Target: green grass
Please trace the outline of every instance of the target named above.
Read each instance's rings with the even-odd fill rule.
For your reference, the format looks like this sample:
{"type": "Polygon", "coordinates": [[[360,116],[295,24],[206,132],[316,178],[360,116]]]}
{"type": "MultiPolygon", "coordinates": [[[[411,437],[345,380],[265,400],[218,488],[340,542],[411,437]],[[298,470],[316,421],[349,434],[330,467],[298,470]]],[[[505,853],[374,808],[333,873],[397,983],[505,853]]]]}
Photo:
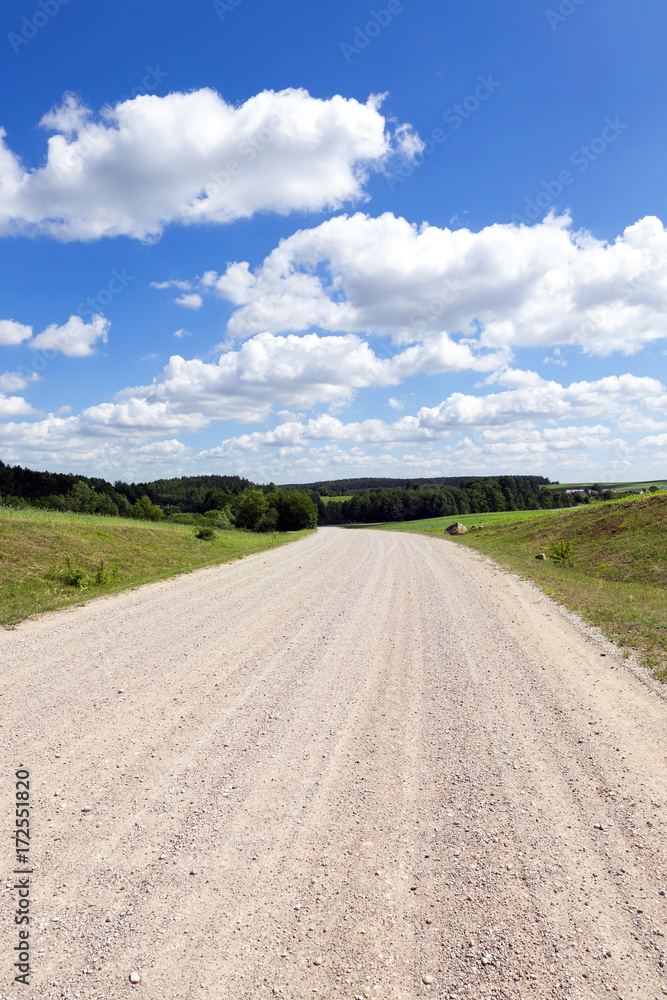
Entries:
{"type": "MultiPolygon", "coordinates": [[[[654,485],[661,489],[667,489],[667,480],[651,480],[653,481],[635,482],[625,482],[597,483],[605,489],[613,489],[617,490],[630,489],[643,489],[647,490],[654,485]]],[[[566,483],[552,484],[550,488],[557,491],[562,491],[565,489],[577,489],[590,488],[593,484],[591,481],[584,483],[566,483]]]]}
{"type": "Polygon", "coordinates": [[[81,603],[91,597],[115,592],[203,567],[222,563],[282,545],[311,532],[263,534],[234,530],[219,530],[211,540],[197,540],[193,526],[34,510],[15,510],[0,506],[0,625],[11,626],[33,614],[81,603]],[[85,585],[79,588],[76,581],[82,579],[85,585]]]}
{"type": "Polygon", "coordinates": [[[325,505],[332,501],[339,502],[346,501],[352,499],[352,495],[346,495],[344,496],[322,496],[321,499],[325,505]]]}
{"type": "Polygon", "coordinates": [[[545,518],[498,525],[457,537],[456,541],[468,545],[489,556],[505,567],[536,583],[548,594],[598,627],[615,642],[636,652],[640,660],[653,669],[658,680],[667,681],[667,495],[628,498],[578,509],[576,514],[555,520],[545,518]],[[550,559],[539,561],[534,558],[539,551],[549,555],[551,546],[563,540],[572,544],[574,552],[570,565],[559,565],[550,559]]]}
{"type": "Polygon", "coordinates": [[[459,515],[401,522],[391,522],[386,524],[374,526],[374,530],[403,531],[442,535],[446,527],[457,521],[469,528],[473,525],[493,525],[527,520],[540,519],[553,516],[568,516],[576,511],[581,511],[583,507],[574,508],[535,510],[459,515]]]}

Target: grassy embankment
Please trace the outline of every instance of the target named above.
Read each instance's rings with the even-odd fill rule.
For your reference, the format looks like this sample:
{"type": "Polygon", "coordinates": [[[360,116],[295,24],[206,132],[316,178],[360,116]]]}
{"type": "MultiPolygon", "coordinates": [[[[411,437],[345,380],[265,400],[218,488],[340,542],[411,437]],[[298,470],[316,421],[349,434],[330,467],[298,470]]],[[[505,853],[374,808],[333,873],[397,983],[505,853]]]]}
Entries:
{"type": "Polygon", "coordinates": [[[0,625],[10,626],[34,614],[79,603],[91,597],[115,592],[203,567],[225,562],[278,546],[310,533],[306,531],[281,534],[257,534],[245,531],[219,530],[211,540],[196,539],[193,526],[158,523],[117,518],[8,509],[0,506],[0,625]]]}
{"type": "MultiPolygon", "coordinates": [[[[539,585],[545,592],[601,629],[611,639],[620,645],[634,649],[643,663],[653,668],[657,679],[667,682],[667,494],[653,496],[641,496],[558,512],[561,516],[525,518],[525,512],[499,515],[505,523],[489,524],[483,530],[456,537],[456,541],[474,548],[511,570],[539,585]],[[534,558],[539,551],[549,555],[551,545],[562,540],[571,543],[575,551],[570,564],[561,565],[551,560],[539,561],[534,558]]],[[[461,520],[481,524],[480,514],[461,520]]],[[[413,530],[413,523],[400,526],[405,530],[413,530]]]]}
{"type": "MultiPolygon", "coordinates": [[[[399,522],[391,522],[380,525],[373,525],[377,530],[402,531],[441,535],[446,527],[457,521],[469,528],[474,525],[482,525],[486,526],[561,515],[566,516],[572,512],[586,509],[582,506],[575,508],[547,509],[460,515],[399,522]]],[[[355,525],[355,527],[364,527],[364,525],[355,525]]]]}

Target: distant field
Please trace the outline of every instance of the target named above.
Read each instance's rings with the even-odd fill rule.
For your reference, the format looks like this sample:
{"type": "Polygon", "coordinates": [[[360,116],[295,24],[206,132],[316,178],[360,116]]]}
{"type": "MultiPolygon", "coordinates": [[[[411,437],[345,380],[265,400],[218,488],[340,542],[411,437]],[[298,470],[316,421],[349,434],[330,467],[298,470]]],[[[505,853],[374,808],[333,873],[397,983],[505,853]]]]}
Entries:
{"type": "Polygon", "coordinates": [[[82,602],[88,598],[121,590],[206,566],[225,562],[281,545],[310,532],[265,535],[242,531],[218,531],[212,540],[196,539],[194,527],[117,518],[33,510],[27,511],[0,507],[0,625],[10,626],[33,614],[82,602]]]}
{"type": "MultiPolygon", "coordinates": [[[[648,489],[654,485],[661,489],[667,489],[667,480],[654,480],[642,482],[616,482],[606,483],[598,482],[598,484],[604,488],[613,489],[648,489]]],[[[591,488],[592,482],[584,483],[566,483],[552,484],[549,488],[559,491],[566,489],[580,489],[591,488]]]]}
{"type": "Polygon", "coordinates": [[[573,512],[586,509],[582,506],[574,508],[537,510],[470,514],[409,521],[393,522],[380,525],[373,525],[374,530],[404,531],[431,534],[442,534],[445,528],[454,522],[458,521],[468,527],[472,525],[493,525],[561,515],[566,517],[573,512]]]}
{"type": "Polygon", "coordinates": [[[352,499],[352,495],[347,495],[345,496],[322,496],[321,499],[325,505],[333,501],[339,502],[346,501],[352,499]]]}

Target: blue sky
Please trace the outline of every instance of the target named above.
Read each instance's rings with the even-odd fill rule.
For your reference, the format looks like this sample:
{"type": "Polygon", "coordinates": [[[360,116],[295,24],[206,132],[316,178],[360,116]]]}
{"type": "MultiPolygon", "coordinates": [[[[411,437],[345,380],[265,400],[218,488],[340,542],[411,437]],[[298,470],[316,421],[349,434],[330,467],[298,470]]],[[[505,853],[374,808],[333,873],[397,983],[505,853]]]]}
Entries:
{"type": "Polygon", "coordinates": [[[393,0],[376,4],[203,0],[190,4],[22,0],[1,13],[3,146],[0,152],[0,458],[11,463],[125,479],[217,472],[283,482],[357,475],[431,475],[533,472],[564,480],[664,477],[667,457],[667,393],[664,387],[667,292],[664,39],[667,10],[615,0],[531,2],[393,0]]]}

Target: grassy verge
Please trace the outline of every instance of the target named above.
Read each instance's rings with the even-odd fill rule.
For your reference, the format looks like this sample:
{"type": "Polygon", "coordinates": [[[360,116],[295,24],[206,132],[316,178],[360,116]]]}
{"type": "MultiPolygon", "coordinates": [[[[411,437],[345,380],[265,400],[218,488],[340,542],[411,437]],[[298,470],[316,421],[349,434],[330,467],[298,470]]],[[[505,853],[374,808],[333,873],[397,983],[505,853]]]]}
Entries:
{"type": "Polygon", "coordinates": [[[456,540],[490,556],[502,565],[537,584],[548,594],[595,625],[619,645],[633,649],[644,664],[651,667],[659,680],[667,681],[667,495],[626,499],[579,509],[575,516],[566,516],[556,520],[545,518],[486,527],[484,531],[458,536],[456,540]],[[574,554],[570,564],[560,565],[550,559],[539,561],[534,558],[539,551],[549,555],[551,545],[562,540],[572,543],[574,554]]]}
{"type": "Polygon", "coordinates": [[[490,526],[511,522],[539,519],[555,516],[568,517],[572,512],[584,510],[584,507],[571,508],[487,513],[459,515],[401,522],[391,522],[386,524],[374,526],[375,530],[404,531],[441,535],[447,526],[457,521],[469,528],[474,525],[490,526]]]}
{"type": "Polygon", "coordinates": [[[0,507],[0,625],[11,626],[33,614],[80,603],[88,598],[159,580],[206,566],[222,563],[282,545],[311,532],[261,534],[235,530],[217,531],[211,540],[198,540],[191,526],[136,521],[116,518],[9,509],[0,507]]]}

